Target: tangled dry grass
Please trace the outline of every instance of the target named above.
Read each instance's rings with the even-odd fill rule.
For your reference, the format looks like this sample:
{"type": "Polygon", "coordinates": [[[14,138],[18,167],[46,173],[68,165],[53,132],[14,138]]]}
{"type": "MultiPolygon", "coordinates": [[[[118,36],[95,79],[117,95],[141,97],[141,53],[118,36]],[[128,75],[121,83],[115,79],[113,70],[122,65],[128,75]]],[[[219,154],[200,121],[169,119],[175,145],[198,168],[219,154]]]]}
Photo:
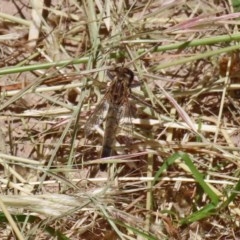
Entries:
{"type": "Polygon", "coordinates": [[[1,215],[0,233],[1,239],[190,239],[240,239],[239,178],[239,147],[240,143],[239,120],[239,35],[238,31],[240,14],[232,1],[157,0],[139,1],[84,0],[80,1],[65,0],[57,1],[17,1],[1,0],[0,5],[0,76],[1,98],[0,131],[1,195],[0,199],[1,215]],[[107,86],[105,71],[115,64],[123,65],[131,69],[142,84],[132,90],[135,96],[143,101],[131,100],[136,113],[132,120],[133,130],[129,145],[129,135],[117,137],[116,155],[110,159],[99,159],[103,133],[101,129],[86,140],[83,126],[96,105],[101,99],[107,86]],[[113,163],[108,172],[98,172],[98,164],[103,161],[113,163]]]}

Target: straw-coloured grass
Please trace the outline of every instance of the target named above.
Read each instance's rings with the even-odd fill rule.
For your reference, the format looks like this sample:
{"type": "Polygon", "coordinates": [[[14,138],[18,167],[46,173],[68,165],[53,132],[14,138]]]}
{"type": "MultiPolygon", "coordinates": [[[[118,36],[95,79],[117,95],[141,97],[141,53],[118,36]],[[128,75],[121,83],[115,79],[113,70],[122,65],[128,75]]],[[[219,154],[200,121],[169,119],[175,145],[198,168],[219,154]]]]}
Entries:
{"type": "Polygon", "coordinates": [[[175,1],[103,1],[97,0],[69,1],[25,1],[25,6],[18,0],[12,6],[10,1],[2,0],[0,4],[0,94],[1,98],[0,133],[1,196],[0,200],[1,216],[0,235],[2,239],[240,239],[239,225],[240,221],[239,196],[240,185],[239,176],[239,108],[240,71],[239,64],[239,38],[238,27],[240,14],[234,1],[175,1]],[[132,126],[121,124],[114,148],[116,155],[101,160],[100,155],[104,129],[104,123],[86,138],[85,124],[102,98],[108,86],[107,71],[117,65],[131,69],[135,75],[131,101],[132,117],[130,122],[132,126]],[[109,163],[108,172],[99,172],[99,163],[109,163]]]}

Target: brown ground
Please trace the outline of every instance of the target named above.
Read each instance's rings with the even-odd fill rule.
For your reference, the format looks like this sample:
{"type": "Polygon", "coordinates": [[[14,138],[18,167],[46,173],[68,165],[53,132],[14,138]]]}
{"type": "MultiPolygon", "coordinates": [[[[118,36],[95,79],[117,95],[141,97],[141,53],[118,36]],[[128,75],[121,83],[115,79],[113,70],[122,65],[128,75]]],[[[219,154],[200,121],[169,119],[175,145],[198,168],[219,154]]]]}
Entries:
{"type": "Polygon", "coordinates": [[[1,97],[0,134],[1,194],[0,205],[2,209],[0,229],[1,239],[168,239],[240,239],[239,223],[239,143],[239,54],[235,41],[224,40],[217,42],[217,37],[235,35],[238,31],[238,17],[226,1],[187,1],[83,1],[45,1],[43,10],[40,1],[34,2],[40,6],[34,9],[28,0],[15,1],[1,0],[0,5],[0,81],[1,97]],[[86,139],[84,133],[85,123],[107,88],[105,70],[111,68],[114,64],[123,65],[134,71],[138,86],[131,91],[147,105],[136,100],[130,101],[134,110],[133,128],[124,132],[117,137],[116,156],[109,161],[118,163],[117,170],[112,167],[110,172],[98,172],[99,157],[102,141],[101,131],[93,133],[86,139]],[[213,38],[214,42],[210,45],[205,42],[205,38],[213,38]],[[185,44],[181,46],[173,46],[180,42],[185,44]]]}

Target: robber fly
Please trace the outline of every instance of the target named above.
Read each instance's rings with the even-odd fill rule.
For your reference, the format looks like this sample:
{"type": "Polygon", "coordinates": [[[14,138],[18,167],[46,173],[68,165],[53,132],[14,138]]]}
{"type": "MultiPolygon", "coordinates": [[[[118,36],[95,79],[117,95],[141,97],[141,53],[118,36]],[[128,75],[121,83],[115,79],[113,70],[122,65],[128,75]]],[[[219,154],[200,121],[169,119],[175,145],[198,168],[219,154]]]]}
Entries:
{"type": "MultiPolygon", "coordinates": [[[[116,68],[107,72],[107,74],[112,81],[111,82],[103,98],[87,122],[85,128],[85,133],[87,137],[95,127],[101,123],[102,117],[104,112],[108,112],[105,119],[105,128],[103,142],[102,147],[101,158],[110,157],[113,153],[113,148],[115,141],[117,131],[121,118],[125,117],[130,111],[130,107],[129,98],[131,94],[131,84],[133,80],[134,76],[133,72],[129,69],[124,67],[116,67],[116,68]]],[[[106,164],[100,164],[100,170],[103,171],[106,169],[106,164]]]]}

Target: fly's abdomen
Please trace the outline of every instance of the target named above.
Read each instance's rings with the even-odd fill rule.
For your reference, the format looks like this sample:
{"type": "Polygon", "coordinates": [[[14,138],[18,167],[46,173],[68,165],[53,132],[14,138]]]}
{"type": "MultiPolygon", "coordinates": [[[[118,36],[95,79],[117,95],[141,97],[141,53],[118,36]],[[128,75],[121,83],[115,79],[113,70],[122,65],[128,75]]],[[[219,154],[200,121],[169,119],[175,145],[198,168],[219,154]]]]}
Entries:
{"type": "MultiPolygon", "coordinates": [[[[102,158],[108,157],[112,155],[112,145],[111,147],[109,146],[103,146],[102,150],[101,157],[102,158]]],[[[107,166],[107,164],[100,164],[100,169],[101,171],[105,171],[107,166]]]]}
{"type": "MultiPolygon", "coordinates": [[[[103,142],[103,146],[101,156],[101,158],[109,157],[112,156],[112,150],[115,143],[115,138],[117,131],[119,121],[118,116],[119,116],[118,111],[118,109],[114,107],[109,107],[109,110],[106,119],[105,130],[103,142]]],[[[100,170],[103,171],[106,169],[106,164],[101,164],[100,166],[100,170]]]]}

